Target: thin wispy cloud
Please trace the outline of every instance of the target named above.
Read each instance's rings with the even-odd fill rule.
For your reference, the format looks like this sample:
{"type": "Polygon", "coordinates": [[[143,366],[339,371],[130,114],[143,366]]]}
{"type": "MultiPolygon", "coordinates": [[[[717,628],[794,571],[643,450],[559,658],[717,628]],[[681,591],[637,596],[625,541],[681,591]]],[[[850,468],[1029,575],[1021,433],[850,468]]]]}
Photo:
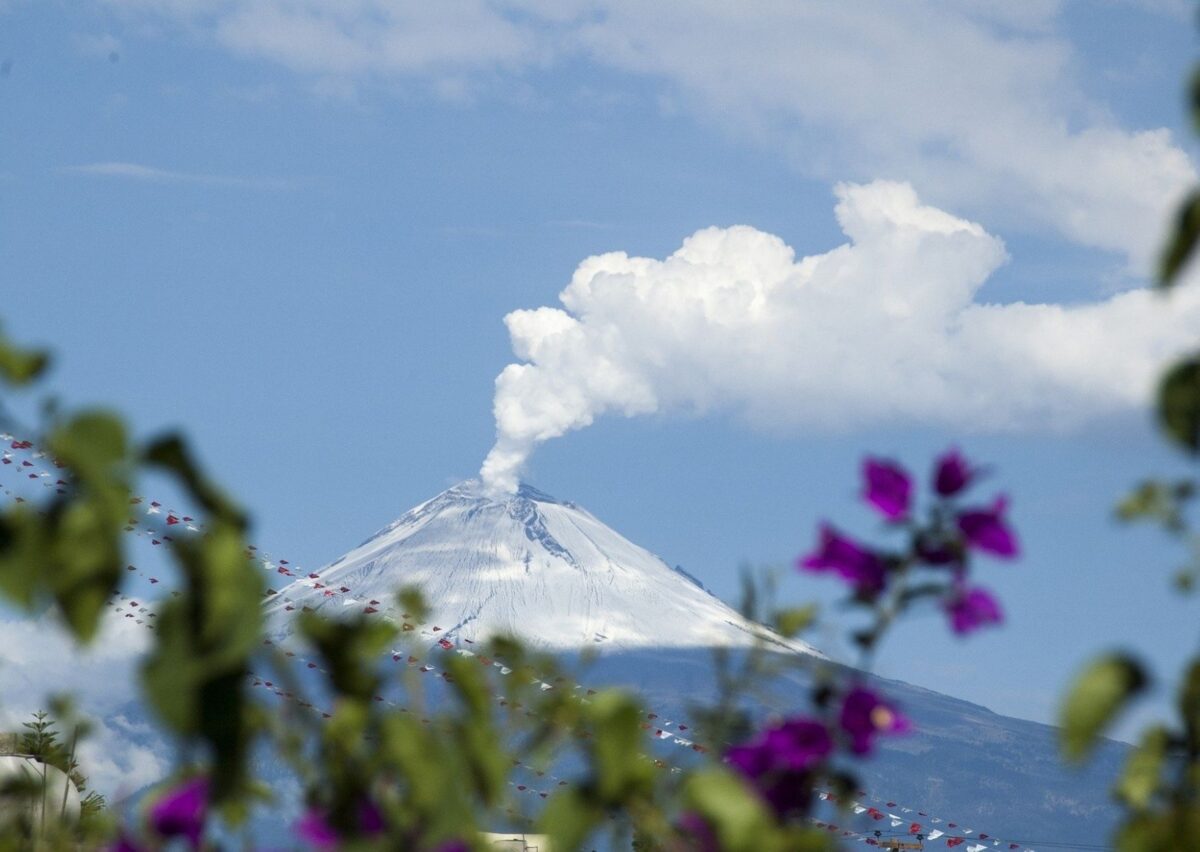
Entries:
{"type": "Polygon", "coordinates": [[[254,178],[170,170],[136,163],[115,161],[84,164],[64,167],[61,172],[92,177],[119,179],[150,183],[207,185],[216,186],[275,189],[289,188],[292,184],[291,180],[271,178],[254,178]]]}
{"type": "MultiPolygon", "coordinates": [[[[1124,255],[1132,272],[1145,272],[1173,203],[1198,176],[1191,160],[1166,128],[1126,128],[1086,85],[1086,65],[1064,31],[1065,0],[870,0],[856,4],[837,0],[748,0],[739,4],[698,4],[689,0],[600,0],[427,3],[414,0],[367,0],[339,5],[313,0],[106,0],[135,19],[149,16],[181,23],[238,55],[266,59],[321,80],[346,83],[424,80],[432,91],[524,85],[528,73],[579,60],[634,75],[661,87],[673,103],[728,133],[772,149],[802,173],[832,181],[888,177],[909,181],[931,202],[964,211],[1006,229],[1049,230],[1074,243],[1124,255]]],[[[1149,13],[1178,14],[1180,0],[1107,0],[1149,13]]]]}
{"type": "Polygon", "coordinates": [[[560,219],[558,220],[550,220],[546,224],[551,227],[580,230],[610,230],[616,227],[615,223],[583,219],[560,219]]]}

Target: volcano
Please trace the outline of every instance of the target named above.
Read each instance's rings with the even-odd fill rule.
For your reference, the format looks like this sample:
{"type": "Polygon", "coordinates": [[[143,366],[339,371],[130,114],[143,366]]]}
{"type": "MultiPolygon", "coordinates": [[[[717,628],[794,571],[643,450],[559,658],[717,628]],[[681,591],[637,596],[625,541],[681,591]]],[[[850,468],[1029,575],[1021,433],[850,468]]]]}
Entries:
{"type": "Polygon", "coordinates": [[[394,596],[402,586],[420,590],[429,609],[424,622],[437,628],[441,637],[450,642],[480,642],[499,635],[512,635],[541,650],[562,651],[590,648],[604,652],[652,648],[748,648],[758,641],[783,652],[818,654],[808,644],[787,640],[746,618],[712,594],[698,580],[621,536],[583,508],[522,485],[516,494],[494,498],[487,495],[478,481],[468,480],[419,505],[328,566],[286,588],[271,608],[273,614],[305,606],[327,615],[343,611],[357,612],[370,607],[385,617],[404,621],[394,596]]]}
{"type": "MultiPolygon", "coordinates": [[[[783,662],[774,681],[754,694],[751,716],[792,715],[809,708],[810,672],[795,662],[837,666],[809,645],[786,639],[744,617],[706,590],[699,581],[620,535],[584,509],[523,484],[516,494],[493,497],[474,480],[458,484],[411,510],[337,560],[279,590],[267,608],[273,636],[288,643],[292,618],[305,608],[332,616],[364,614],[403,623],[417,642],[462,652],[497,635],[510,635],[560,658],[569,669],[577,662],[587,666],[581,684],[628,688],[640,696],[657,727],[674,724],[661,746],[669,763],[693,754],[679,733],[698,703],[715,698],[714,648],[734,659],[757,644],[783,662]],[[421,591],[429,609],[421,625],[400,609],[396,593],[405,586],[421,591]]],[[[971,846],[1017,849],[1037,848],[1043,839],[1057,847],[1103,843],[1118,814],[1107,792],[1125,757],[1126,746],[1104,742],[1088,767],[1072,771],[1060,763],[1057,730],[1044,724],[1002,716],[974,704],[903,682],[879,678],[841,667],[844,673],[864,680],[896,702],[914,722],[914,733],[885,740],[870,760],[855,761],[852,770],[880,806],[865,811],[872,831],[924,822],[975,840],[971,846]],[[949,815],[944,824],[931,822],[934,813],[949,815]]]]}

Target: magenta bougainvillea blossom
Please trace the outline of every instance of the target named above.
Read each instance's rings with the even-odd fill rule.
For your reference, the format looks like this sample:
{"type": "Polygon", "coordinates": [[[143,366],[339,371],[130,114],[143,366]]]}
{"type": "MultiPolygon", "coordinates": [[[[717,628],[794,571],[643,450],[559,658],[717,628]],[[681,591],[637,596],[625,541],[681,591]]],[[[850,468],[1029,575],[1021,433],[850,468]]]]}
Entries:
{"type": "Polygon", "coordinates": [[[953,497],[968,486],[979,471],[970,465],[957,448],[952,448],[938,458],[935,463],[934,482],[934,488],[937,494],[942,497],[953,497]]]}
{"type": "Polygon", "coordinates": [[[694,811],[686,811],[680,815],[676,822],[676,827],[688,842],[688,849],[697,850],[697,852],[720,852],[720,845],[717,837],[712,827],[707,820],[694,811]]]}
{"type": "Polygon", "coordinates": [[[899,734],[911,730],[911,722],[893,706],[873,691],[862,687],[855,687],[846,694],[843,700],[839,718],[841,728],[848,738],[851,751],[860,755],[869,754],[873,747],[874,739],[880,734],[899,734]]]}
{"type": "Polygon", "coordinates": [[[999,624],[1004,620],[1000,606],[993,596],[982,587],[969,588],[960,588],[945,602],[944,608],[950,621],[951,629],[958,635],[965,635],[987,625],[999,624]]]}
{"type": "MultiPolygon", "coordinates": [[[[340,848],[342,837],[330,821],[328,813],[317,808],[309,808],[295,826],[295,832],[300,838],[320,850],[340,848]]],[[[363,800],[358,806],[358,833],[363,836],[372,836],[382,833],[385,826],[383,816],[378,807],[371,800],[363,800]]]]}
{"type": "Polygon", "coordinates": [[[798,568],[813,571],[833,571],[851,583],[861,594],[872,595],[882,590],[885,584],[885,565],[879,556],[838,531],[829,524],[823,524],[820,531],[820,539],[816,550],[798,561],[798,568]]]}
{"type": "Polygon", "coordinates": [[[813,771],[833,752],[833,740],[826,726],[819,721],[802,717],[796,717],[764,730],[750,743],[730,749],[726,755],[726,761],[750,781],[777,814],[782,815],[807,806],[813,771]]]}
{"type": "Polygon", "coordinates": [[[910,506],[912,486],[910,475],[901,467],[892,461],[868,457],[863,461],[864,499],[890,520],[900,520],[907,516],[910,506]]]}
{"type": "Polygon", "coordinates": [[[332,826],[323,812],[315,809],[308,809],[295,826],[295,831],[298,837],[318,849],[324,850],[336,848],[339,842],[338,832],[332,826]]]}
{"type": "Polygon", "coordinates": [[[957,525],[968,545],[976,549],[1003,558],[1015,558],[1019,552],[1019,545],[1015,534],[1007,524],[1004,515],[1007,508],[1007,497],[999,496],[991,507],[966,510],[958,515],[957,525]]]}
{"type": "Polygon", "coordinates": [[[201,776],[186,781],[163,795],[150,809],[149,822],[155,832],[165,838],[185,837],[193,848],[199,848],[206,818],[208,806],[209,783],[207,778],[201,776]]]}

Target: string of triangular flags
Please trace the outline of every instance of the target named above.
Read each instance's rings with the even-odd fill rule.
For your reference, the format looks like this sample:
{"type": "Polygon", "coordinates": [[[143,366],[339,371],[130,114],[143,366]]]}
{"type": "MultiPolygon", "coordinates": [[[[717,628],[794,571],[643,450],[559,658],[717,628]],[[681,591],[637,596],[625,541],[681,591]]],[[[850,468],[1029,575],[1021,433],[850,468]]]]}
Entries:
{"type": "MultiPolygon", "coordinates": [[[[984,833],[974,834],[973,830],[911,808],[901,807],[859,791],[859,797],[874,803],[866,805],[856,799],[848,804],[855,814],[863,814],[876,821],[886,821],[893,830],[908,825],[909,835],[923,834],[928,841],[945,838],[947,847],[965,846],[962,852],[977,852],[1000,847],[1010,850],[1034,850],[984,833]],[[910,820],[913,813],[923,818],[925,823],[910,820]],[[874,804],[882,804],[890,810],[882,811],[874,804]],[[949,834],[938,825],[955,832],[949,834]]],[[[0,470],[12,470],[24,481],[64,494],[69,483],[51,470],[50,465],[60,469],[61,464],[30,442],[0,432],[0,440],[9,445],[0,452],[0,470]]],[[[138,511],[131,512],[125,531],[148,540],[156,546],[171,542],[174,532],[201,533],[204,527],[191,516],[144,497],[134,496],[129,503],[143,512],[145,518],[159,521],[157,528],[136,517],[138,511]]],[[[248,545],[248,555],[275,575],[289,578],[308,588],[322,591],[322,597],[343,597],[343,607],[364,602],[352,597],[354,591],[348,586],[326,587],[317,572],[308,572],[286,559],[276,557],[254,545],[248,545]]],[[[402,629],[434,642],[440,648],[480,659],[481,664],[494,666],[503,675],[511,674],[512,668],[454,644],[439,626],[419,627],[408,622],[408,614],[398,613],[402,629]]],[[[663,719],[651,709],[642,725],[655,739],[701,752],[709,748],[675,732],[688,730],[686,723],[663,719]]],[[[158,613],[129,596],[116,593],[107,606],[151,630],[158,613]]],[[[400,649],[392,649],[391,659],[425,673],[435,672],[445,679],[453,678],[449,672],[400,649]]],[[[843,836],[878,846],[876,837],[826,823],[817,823],[828,830],[845,832],[843,836]]],[[[366,602],[364,613],[373,614],[386,610],[385,614],[394,617],[399,607],[372,599],[366,602]]],[[[267,589],[266,599],[279,596],[284,611],[295,610],[297,602],[278,589],[267,589]]],[[[273,683],[257,678],[254,685],[264,687],[284,700],[307,702],[273,688],[273,683]]],[[[25,502],[27,498],[6,485],[0,485],[0,492],[17,502],[25,502]]],[[[135,572],[153,585],[160,581],[129,564],[128,570],[135,572]]],[[[405,713],[408,709],[381,696],[375,696],[375,700],[386,702],[405,713]]],[[[556,688],[555,684],[533,678],[543,690],[556,688]]],[[[570,688],[592,694],[596,692],[575,682],[570,688]]],[[[308,668],[320,669],[317,663],[298,657],[308,668]]],[[[822,800],[836,801],[831,793],[821,792],[822,800]]],[[[281,649],[287,657],[297,657],[295,652],[281,649]]],[[[267,638],[265,644],[275,644],[267,638]]],[[[661,760],[655,764],[666,766],[661,760]]]]}
{"type": "MultiPolygon", "coordinates": [[[[365,604],[364,614],[383,613],[401,624],[402,629],[428,640],[447,650],[458,648],[459,653],[473,656],[474,652],[456,645],[439,625],[417,626],[393,603],[371,599],[363,600],[352,597],[353,589],[344,585],[326,586],[318,572],[308,572],[283,557],[277,557],[251,543],[247,548],[249,556],[259,562],[265,570],[290,578],[306,588],[322,591],[323,598],[342,598],[343,606],[365,604]]],[[[204,526],[185,513],[143,496],[135,496],[130,499],[131,515],[127,520],[125,531],[148,539],[152,545],[159,546],[173,541],[173,535],[181,532],[200,533],[204,526]],[[157,521],[157,528],[148,524],[157,521]]],[[[67,483],[36,462],[43,459],[57,465],[44,451],[39,451],[30,441],[21,441],[8,434],[0,434],[0,440],[10,442],[10,448],[0,453],[0,462],[10,466],[19,461],[19,468],[29,479],[38,480],[46,487],[54,486],[61,494],[67,483]],[[24,451],[28,458],[15,457],[14,451],[24,451]]],[[[649,711],[642,725],[656,739],[699,752],[706,752],[708,748],[688,737],[689,726],[649,711]]],[[[290,597],[286,586],[281,589],[269,588],[266,593],[267,599],[279,597],[279,604],[284,611],[311,610],[307,605],[290,597]]],[[[577,683],[570,683],[569,688],[589,694],[596,692],[577,683]]],[[[491,661],[504,675],[512,671],[500,661],[491,661]]],[[[555,684],[536,680],[543,690],[555,688],[555,684]]],[[[474,645],[473,639],[455,637],[456,641],[474,645]]],[[[10,489],[4,488],[2,492],[21,501],[10,489]]],[[[424,664],[421,671],[432,671],[434,667],[424,664]]],[[[160,582],[154,577],[147,577],[151,585],[160,582]]],[[[393,659],[397,659],[399,652],[393,650],[393,659]]],[[[564,679],[556,678],[561,688],[564,679]]],[[[409,653],[407,659],[416,659],[409,653]]]]}
{"type": "Polygon", "coordinates": [[[842,805],[855,815],[864,816],[878,823],[886,823],[892,830],[899,830],[912,837],[921,836],[924,840],[935,841],[944,838],[946,846],[950,848],[963,847],[962,852],[978,852],[998,848],[1036,852],[1031,848],[1014,842],[1010,842],[989,833],[977,832],[973,829],[931,814],[927,811],[903,806],[894,801],[888,801],[858,790],[855,798],[840,800],[833,792],[821,791],[817,794],[820,800],[842,805]]]}

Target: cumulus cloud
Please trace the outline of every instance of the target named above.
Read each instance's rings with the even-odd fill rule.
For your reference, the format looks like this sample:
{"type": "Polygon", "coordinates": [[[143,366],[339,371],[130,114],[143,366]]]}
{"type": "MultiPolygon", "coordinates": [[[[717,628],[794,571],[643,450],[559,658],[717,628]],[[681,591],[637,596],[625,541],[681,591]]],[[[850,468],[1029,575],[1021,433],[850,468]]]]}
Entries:
{"type": "Polygon", "coordinates": [[[136,664],[148,646],[148,632],[117,616],[107,617],[95,642],[82,649],[50,618],[0,620],[0,694],[5,698],[0,710],[0,730],[17,730],[33,711],[47,709],[51,695],[72,694],[81,713],[94,725],[91,735],[80,747],[80,762],[91,786],[111,798],[130,793],[166,776],[170,769],[167,749],[159,736],[145,722],[132,720],[129,713],[137,696],[136,664]]]}
{"type": "MultiPolygon", "coordinates": [[[[805,174],[832,180],[888,177],[910,181],[929,199],[1005,226],[1055,231],[1073,242],[1125,255],[1132,269],[1143,272],[1173,201],[1197,175],[1190,160],[1165,128],[1126,129],[1082,84],[1089,72],[1063,29],[1062,0],[878,0],[850,4],[840,0],[750,0],[737,4],[669,0],[520,0],[429,3],[400,0],[361,0],[332,4],[316,0],[104,0],[126,14],[177,21],[240,55],[266,59],[325,80],[425,79],[433,90],[461,94],[481,79],[527,85],[527,72],[579,60],[656,80],[670,99],[728,131],[777,150],[805,174]]],[[[1112,0],[1140,10],[1176,11],[1179,0],[1112,0]]]]}
{"type": "Polygon", "coordinates": [[[836,218],[850,241],[826,253],[800,258],[779,237],[745,226],[699,230],[665,261],[613,252],[584,259],[560,297],[563,306],[514,311],[505,318],[517,358],[497,376],[494,407],[498,438],[480,473],[494,491],[511,491],[535,446],[613,413],[629,416],[669,411],[733,413],[758,426],[840,429],[882,422],[943,425],[962,430],[1057,429],[1144,404],[1163,360],[1189,347],[1200,319],[1198,288],[1184,288],[1170,301],[1148,291],[1131,291],[1100,301],[1073,305],[981,302],[976,294],[1007,257],[1004,244],[979,225],[921,203],[909,184],[879,181],[837,187],[836,218]]]}

